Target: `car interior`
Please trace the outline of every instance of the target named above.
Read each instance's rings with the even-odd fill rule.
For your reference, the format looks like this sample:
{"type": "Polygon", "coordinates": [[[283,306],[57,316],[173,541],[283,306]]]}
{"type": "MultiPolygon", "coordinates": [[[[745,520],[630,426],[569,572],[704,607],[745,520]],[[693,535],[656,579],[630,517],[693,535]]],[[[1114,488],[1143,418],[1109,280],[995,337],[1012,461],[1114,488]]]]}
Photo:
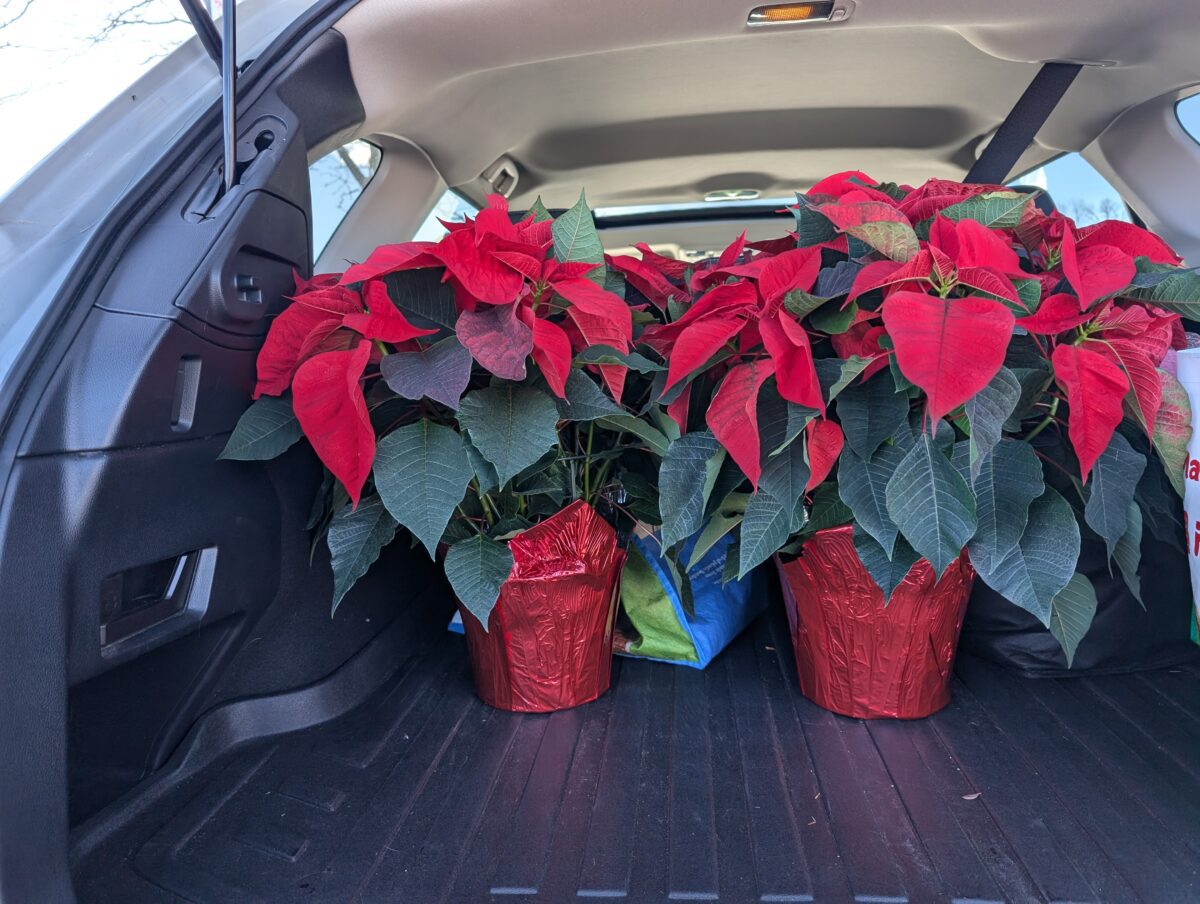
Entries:
{"type": "MultiPolygon", "coordinates": [[[[1032,679],[965,652],[958,660],[951,707],[926,721],[866,722],[834,716],[799,697],[782,608],[774,606],[705,671],[618,660],[612,690],[594,704],[541,717],[492,711],[475,699],[460,637],[446,631],[454,598],[425,550],[395,543],[331,616],[328,553],[306,530],[321,466],[301,445],[271,463],[217,461],[254,385],[256,351],[299,274],[341,271],[382,243],[405,241],[502,193],[514,211],[569,208],[584,188],[608,252],[645,242],[664,255],[700,261],[745,230],[754,241],[785,235],[794,193],[841,169],[899,183],[962,178],[1045,61],[1083,64],[1078,76],[1010,174],[1014,180],[1067,154],[1080,154],[1143,224],[1200,263],[1200,145],[1179,123],[1175,105],[1200,89],[1200,16],[1191,0],[1133,4],[1111,0],[834,0],[818,22],[750,27],[750,7],[722,2],[366,0],[314,4],[256,59],[243,59],[236,118],[236,184],[224,185],[220,101],[124,194],[55,298],[54,325],[25,351],[3,397],[0,658],[0,900],[16,902],[565,901],[1200,901],[1200,656],[1164,669],[1032,679]]],[[[1146,604],[1156,618],[1188,620],[1189,590],[1172,585],[1146,604]]]]}

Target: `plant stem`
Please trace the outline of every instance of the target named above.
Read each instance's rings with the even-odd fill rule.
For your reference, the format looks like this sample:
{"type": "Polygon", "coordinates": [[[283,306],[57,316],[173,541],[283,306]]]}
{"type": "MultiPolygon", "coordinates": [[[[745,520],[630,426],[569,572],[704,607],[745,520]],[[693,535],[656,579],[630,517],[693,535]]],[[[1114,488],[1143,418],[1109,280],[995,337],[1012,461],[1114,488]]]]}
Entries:
{"type": "Polygon", "coordinates": [[[494,526],[499,517],[494,505],[490,503],[487,494],[481,493],[479,497],[485,517],[490,525],[494,526]]]}
{"type": "Polygon", "coordinates": [[[455,506],[462,517],[480,536],[483,536],[483,532],[479,526],[475,523],[476,519],[468,515],[462,507],[461,504],[455,506]]]}
{"type": "Polygon", "coordinates": [[[593,422],[589,422],[585,451],[585,456],[583,468],[583,496],[584,500],[590,503],[591,499],[591,479],[590,463],[594,433],[594,426],[593,422]]]}
{"type": "Polygon", "coordinates": [[[1041,422],[1024,438],[1026,442],[1030,442],[1055,420],[1055,416],[1060,402],[1060,398],[1054,398],[1051,404],[1047,414],[1041,422]]]}

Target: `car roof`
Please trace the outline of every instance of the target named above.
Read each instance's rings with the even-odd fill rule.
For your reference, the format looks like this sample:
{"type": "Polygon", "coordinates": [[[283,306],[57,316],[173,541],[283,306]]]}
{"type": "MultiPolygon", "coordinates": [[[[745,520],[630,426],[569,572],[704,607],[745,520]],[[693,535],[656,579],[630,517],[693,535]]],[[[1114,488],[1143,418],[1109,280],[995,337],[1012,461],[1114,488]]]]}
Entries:
{"type": "Polygon", "coordinates": [[[402,137],[424,148],[449,185],[469,185],[502,154],[513,159],[521,176],[512,200],[519,207],[541,194],[548,205],[569,205],[583,184],[594,206],[691,202],[714,190],[754,189],[764,198],[784,196],[832,171],[861,168],[879,180],[916,183],[932,176],[959,179],[1045,60],[1089,62],[1016,169],[1028,169],[1063,152],[1084,148],[1124,110],[1169,92],[1185,92],[1200,77],[1195,63],[1200,23],[1193,0],[1133,4],[1092,0],[836,0],[848,12],[844,22],[762,29],[747,28],[748,5],[702,0],[681,4],[627,0],[560,4],[545,0],[430,0],[418,4],[387,0],[361,0],[336,26],[346,38],[354,77],[367,115],[362,132],[402,137]]]}

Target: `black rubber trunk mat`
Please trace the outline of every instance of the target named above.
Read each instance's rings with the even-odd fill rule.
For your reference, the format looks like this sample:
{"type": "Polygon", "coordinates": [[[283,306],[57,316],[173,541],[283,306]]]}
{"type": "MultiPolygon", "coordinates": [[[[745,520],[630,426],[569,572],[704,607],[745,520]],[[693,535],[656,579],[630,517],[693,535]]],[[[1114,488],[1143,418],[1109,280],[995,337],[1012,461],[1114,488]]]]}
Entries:
{"type": "Polygon", "coordinates": [[[951,707],[926,721],[867,723],[831,715],[799,697],[783,620],[778,613],[760,620],[705,672],[647,662],[619,661],[612,691],[591,705],[547,716],[520,716],[489,710],[473,697],[462,638],[441,635],[367,703],[337,721],[244,747],[214,764],[131,822],[76,870],[76,885],[82,902],[381,902],[411,904],[585,900],[767,902],[1200,901],[1200,671],[1192,666],[1143,674],[1080,679],[1023,680],[975,658],[960,660],[951,707]]]}

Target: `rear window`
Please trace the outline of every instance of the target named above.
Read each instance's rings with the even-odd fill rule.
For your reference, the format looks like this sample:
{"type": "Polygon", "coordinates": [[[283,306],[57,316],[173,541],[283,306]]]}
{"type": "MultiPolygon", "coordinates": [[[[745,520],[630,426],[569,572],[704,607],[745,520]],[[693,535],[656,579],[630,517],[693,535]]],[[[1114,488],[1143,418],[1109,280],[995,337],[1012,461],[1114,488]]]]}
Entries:
{"type": "Polygon", "coordinates": [[[1108,219],[1131,221],[1130,212],[1124,200],[1112,186],[1076,151],[1061,156],[1034,170],[1026,173],[1010,184],[1042,188],[1048,193],[1058,210],[1082,226],[1108,219]]]}
{"type": "Polygon", "coordinates": [[[355,139],[313,162],[309,168],[310,190],[312,199],[314,259],[318,258],[332,236],[379,167],[381,153],[378,147],[365,141],[355,139]]]}
{"type": "Polygon", "coordinates": [[[479,210],[470,202],[452,190],[447,190],[441,197],[412,238],[416,241],[437,241],[448,232],[441,222],[462,222],[466,216],[474,216],[479,210]]]}
{"type": "Polygon", "coordinates": [[[1200,141],[1200,94],[1195,94],[1178,102],[1176,106],[1176,115],[1182,127],[1193,139],[1200,141]]]}

